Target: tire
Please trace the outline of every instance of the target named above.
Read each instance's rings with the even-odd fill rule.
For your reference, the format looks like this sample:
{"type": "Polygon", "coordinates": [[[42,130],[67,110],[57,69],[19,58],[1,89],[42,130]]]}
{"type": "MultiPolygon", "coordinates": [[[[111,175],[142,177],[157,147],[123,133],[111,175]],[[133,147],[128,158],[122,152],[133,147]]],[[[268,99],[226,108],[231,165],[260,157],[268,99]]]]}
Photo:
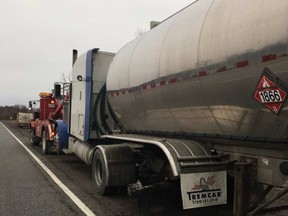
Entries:
{"type": "Polygon", "coordinates": [[[51,141],[46,140],[46,133],[45,128],[42,133],[42,153],[45,155],[49,154],[50,152],[51,141]]]}
{"type": "Polygon", "coordinates": [[[54,146],[56,147],[56,153],[59,155],[63,154],[62,148],[60,144],[59,137],[59,131],[58,126],[55,131],[56,131],[56,135],[57,137],[54,142],[54,146]]]}
{"type": "Polygon", "coordinates": [[[59,155],[63,155],[64,153],[62,150],[61,146],[58,146],[56,150],[56,154],[59,155]]]}
{"type": "Polygon", "coordinates": [[[31,129],[30,132],[29,136],[30,134],[30,143],[35,146],[39,145],[40,141],[39,142],[39,138],[36,137],[35,133],[35,129],[31,129]]]}
{"type": "Polygon", "coordinates": [[[97,149],[94,154],[93,158],[92,167],[92,172],[93,184],[95,189],[98,194],[102,195],[106,195],[111,194],[111,192],[112,188],[107,186],[106,185],[106,181],[107,183],[109,177],[108,174],[109,173],[107,165],[107,161],[105,161],[104,156],[101,150],[99,149],[97,149]]]}

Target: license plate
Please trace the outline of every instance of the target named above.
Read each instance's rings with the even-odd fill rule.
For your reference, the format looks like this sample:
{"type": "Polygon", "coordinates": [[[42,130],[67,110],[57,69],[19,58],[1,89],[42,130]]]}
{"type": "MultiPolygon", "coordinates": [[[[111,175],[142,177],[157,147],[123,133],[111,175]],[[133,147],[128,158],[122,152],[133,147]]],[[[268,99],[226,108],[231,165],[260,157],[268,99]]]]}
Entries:
{"type": "Polygon", "coordinates": [[[181,189],[183,205],[183,209],[197,208],[217,205],[226,204],[227,202],[227,179],[226,181],[227,171],[218,171],[216,172],[194,173],[181,174],[180,178],[181,184],[181,189]]]}

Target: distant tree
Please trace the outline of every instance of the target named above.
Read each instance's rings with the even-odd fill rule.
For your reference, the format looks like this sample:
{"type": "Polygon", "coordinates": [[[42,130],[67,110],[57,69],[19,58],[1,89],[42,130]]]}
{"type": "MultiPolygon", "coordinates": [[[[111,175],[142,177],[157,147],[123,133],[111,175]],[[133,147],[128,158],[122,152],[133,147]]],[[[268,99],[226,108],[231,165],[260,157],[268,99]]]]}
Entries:
{"type": "Polygon", "coordinates": [[[72,81],[72,73],[63,73],[65,72],[61,73],[60,78],[61,82],[68,83],[72,81]]]}
{"type": "Polygon", "coordinates": [[[17,110],[20,112],[26,112],[30,110],[24,105],[18,104],[16,105],[14,105],[16,111],[17,110]]]}
{"type": "Polygon", "coordinates": [[[17,114],[20,112],[27,112],[29,111],[27,107],[23,105],[17,104],[18,105],[10,106],[0,106],[0,120],[16,120],[17,114]]]}

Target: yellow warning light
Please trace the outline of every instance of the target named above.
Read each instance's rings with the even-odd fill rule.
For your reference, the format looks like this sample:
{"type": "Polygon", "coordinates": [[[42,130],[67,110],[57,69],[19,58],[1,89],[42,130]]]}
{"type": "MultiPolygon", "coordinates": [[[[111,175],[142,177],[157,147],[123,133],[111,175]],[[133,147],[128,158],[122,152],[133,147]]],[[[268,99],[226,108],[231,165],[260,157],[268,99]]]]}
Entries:
{"type": "Polygon", "coordinates": [[[41,92],[40,91],[39,96],[44,98],[47,97],[52,97],[53,94],[51,93],[45,92],[41,92]]]}

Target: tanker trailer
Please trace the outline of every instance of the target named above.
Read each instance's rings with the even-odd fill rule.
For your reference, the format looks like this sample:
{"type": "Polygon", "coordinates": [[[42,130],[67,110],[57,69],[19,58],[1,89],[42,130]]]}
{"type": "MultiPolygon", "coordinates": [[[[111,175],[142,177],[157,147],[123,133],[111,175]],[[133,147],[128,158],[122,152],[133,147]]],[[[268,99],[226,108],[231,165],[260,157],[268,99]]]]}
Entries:
{"type": "Polygon", "coordinates": [[[246,187],[261,184],[269,185],[267,192],[273,186],[281,187],[287,181],[288,167],[287,119],[288,117],[286,100],[288,75],[287,71],[288,63],[287,38],[288,2],[283,0],[277,2],[267,1],[206,0],[193,3],[164,21],[150,31],[121,48],[115,56],[105,60],[104,67],[98,49],[90,50],[76,61],[73,71],[69,149],[92,167],[93,182],[98,193],[107,194],[117,187],[129,184],[129,192],[139,191],[173,182],[180,185],[183,209],[203,207],[227,203],[227,176],[237,176],[242,165],[249,167],[250,172],[240,173],[239,178],[235,178],[236,210],[248,211],[249,194],[246,187]],[[106,80],[107,69],[110,64],[106,80]]]}

